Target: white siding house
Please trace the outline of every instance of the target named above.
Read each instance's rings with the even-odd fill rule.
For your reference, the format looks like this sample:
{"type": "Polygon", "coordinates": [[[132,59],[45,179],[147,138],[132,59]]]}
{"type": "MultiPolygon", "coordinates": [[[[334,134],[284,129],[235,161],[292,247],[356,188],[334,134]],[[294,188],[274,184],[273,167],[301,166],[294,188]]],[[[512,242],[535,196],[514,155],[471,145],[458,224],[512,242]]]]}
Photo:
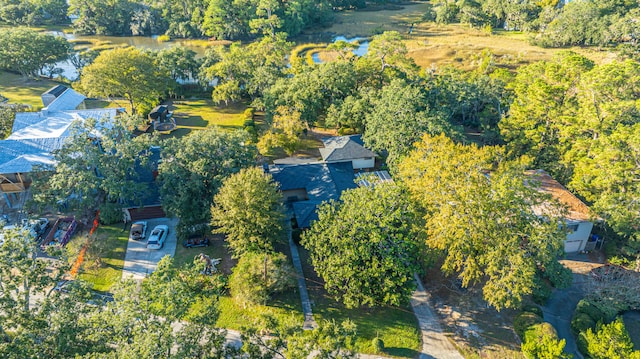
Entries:
{"type": "Polygon", "coordinates": [[[593,226],[593,222],[596,218],[588,206],[543,170],[527,171],[528,175],[539,184],[539,190],[550,195],[566,207],[567,212],[564,218],[567,232],[567,237],[564,243],[564,249],[566,253],[576,252],[594,249],[595,241],[591,234],[593,226]]]}

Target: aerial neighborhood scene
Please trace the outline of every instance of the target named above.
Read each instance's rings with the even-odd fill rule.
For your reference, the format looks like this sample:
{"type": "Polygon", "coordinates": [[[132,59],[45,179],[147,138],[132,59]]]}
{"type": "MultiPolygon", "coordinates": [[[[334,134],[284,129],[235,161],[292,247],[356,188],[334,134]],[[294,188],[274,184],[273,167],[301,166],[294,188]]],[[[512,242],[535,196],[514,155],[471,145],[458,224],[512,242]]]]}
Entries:
{"type": "Polygon", "coordinates": [[[640,359],[640,2],[577,0],[0,0],[0,359],[303,358],[528,359],[640,359]]]}

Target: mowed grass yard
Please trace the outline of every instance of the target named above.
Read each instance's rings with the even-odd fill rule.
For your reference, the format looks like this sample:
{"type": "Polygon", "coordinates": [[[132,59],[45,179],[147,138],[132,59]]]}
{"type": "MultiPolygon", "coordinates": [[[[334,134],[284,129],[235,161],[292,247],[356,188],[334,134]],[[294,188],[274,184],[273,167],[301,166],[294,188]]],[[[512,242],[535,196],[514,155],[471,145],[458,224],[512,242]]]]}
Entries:
{"type": "MultiPolygon", "coordinates": [[[[265,305],[258,304],[245,307],[238,304],[231,296],[228,290],[218,298],[219,317],[216,324],[222,328],[239,330],[260,322],[262,316],[267,315],[271,316],[282,322],[303,324],[303,316],[299,294],[297,289],[276,295],[265,305]]],[[[174,258],[174,265],[180,267],[190,265],[199,253],[203,253],[214,259],[222,259],[217,268],[225,275],[230,275],[238,260],[232,258],[224,243],[224,235],[209,235],[210,245],[206,247],[184,248],[179,240],[174,258]]],[[[278,246],[277,250],[284,252],[289,255],[288,246],[278,246]]],[[[197,310],[198,303],[194,303],[192,310],[197,310]]]]}
{"type": "Polygon", "coordinates": [[[38,110],[43,107],[41,98],[41,94],[45,92],[52,87],[61,84],[57,82],[45,79],[37,79],[37,80],[26,78],[18,74],[5,71],[0,71],[0,94],[8,99],[8,102],[12,104],[23,104],[31,106],[32,110],[38,110]]]}
{"type": "MultiPolygon", "coordinates": [[[[79,271],[78,278],[93,284],[93,289],[100,291],[109,291],[113,285],[120,281],[128,242],[128,227],[123,230],[123,225],[102,225],[95,231],[94,238],[90,243],[79,271]]],[[[74,263],[82,245],[85,243],[87,238],[77,233],[69,244],[69,253],[74,263]]]]}
{"type": "Polygon", "coordinates": [[[215,105],[211,99],[196,99],[192,100],[187,100],[173,101],[172,108],[178,126],[176,130],[171,133],[171,136],[180,137],[187,135],[193,131],[201,130],[208,127],[217,126],[228,129],[242,129],[244,122],[244,112],[248,107],[246,103],[242,102],[232,103],[227,106],[215,105]]]}

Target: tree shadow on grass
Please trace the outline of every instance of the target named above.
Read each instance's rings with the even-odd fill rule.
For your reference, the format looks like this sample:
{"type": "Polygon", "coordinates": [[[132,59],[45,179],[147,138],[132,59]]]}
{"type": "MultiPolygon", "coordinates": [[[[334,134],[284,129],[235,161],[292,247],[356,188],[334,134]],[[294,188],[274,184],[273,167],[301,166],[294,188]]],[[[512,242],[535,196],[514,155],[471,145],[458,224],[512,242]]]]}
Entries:
{"type": "Polygon", "coordinates": [[[387,354],[391,356],[397,357],[416,358],[420,355],[420,352],[412,349],[404,348],[390,347],[388,348],[384,348],[384,350],[382,350],[382,353],[387,354]]]}
{"type": "Polygon", "coordinates": [[[205,128],[208,124],[208,122],[203,119],[202,116],[189,116],[185,114],[179,114],[175,117],[176,121],[176,124],[179,126],[201,127],[205,128]]]}

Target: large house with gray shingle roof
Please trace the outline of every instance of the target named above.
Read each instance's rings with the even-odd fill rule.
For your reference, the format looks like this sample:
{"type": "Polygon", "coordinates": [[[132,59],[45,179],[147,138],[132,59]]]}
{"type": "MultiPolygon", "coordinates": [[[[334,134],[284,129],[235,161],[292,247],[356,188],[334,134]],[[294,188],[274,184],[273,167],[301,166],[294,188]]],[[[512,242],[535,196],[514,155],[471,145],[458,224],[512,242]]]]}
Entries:
{"type": "Polygon", "coordinates": [[[97,119],[107,118],[113,120],[121,110],[114,108],[83,110],[77,110],[78,106],[86,99],[84,95],[59,84],[41,95],[44,107],[40,112],[22,112],[16,114],[11,134],[4,140],[0,140],[0,191],[9,206],[18,205],[21,193],[28,189],[31,183],[29,176],[34,167],[52,168],[56,164],[53,153],[62,147],[65,141],[69,137],[72,123],[78,121],[82,122],[90,118],[97,119]]]}
{"type": "Polygon", "coordinates": [[[313,220],[317,220],[316,207],[327,200],[339,200],[341,193],[345,190],[357,187],[354,178],[354,172],[350,162],[340,163],[318,163],[291,165],[278,165],[269,167],[269,171],[277,183],[286,203],[290,206],[290,208],[299,228],[308,228],[313,220]]]}

